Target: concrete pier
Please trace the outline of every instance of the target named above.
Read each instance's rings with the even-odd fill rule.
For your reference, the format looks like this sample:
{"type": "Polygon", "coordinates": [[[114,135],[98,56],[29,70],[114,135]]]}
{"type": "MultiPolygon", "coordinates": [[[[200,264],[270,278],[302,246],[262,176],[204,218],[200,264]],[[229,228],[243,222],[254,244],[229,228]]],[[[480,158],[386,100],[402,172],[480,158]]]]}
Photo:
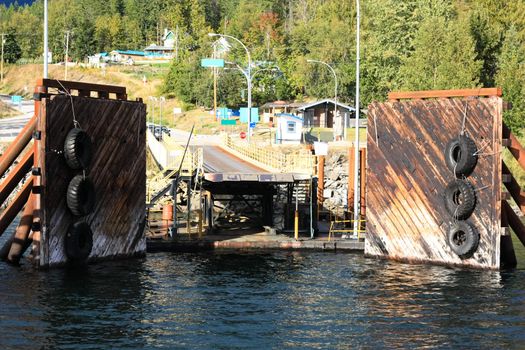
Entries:
{"type": "Polygon", "coordinates": [[[349,239],[333,238],[329,241],[327,236],[317,237],[313,239],[302,237],[297,240],[286,235],[280,234],[273,235],[262,232],[249,234],[237,235],[219,234],[221,235],[207,235],[200,238],[195,235],[189,236],[185,234],[178,235],[177,237],[165,239],[161,238],[151,238],[147,240],[147,252],[175,251],[225,250],[306,250],[329,251],[349,251],[360,252],[364,251],[364,241],[355,239],[349,239]]]}

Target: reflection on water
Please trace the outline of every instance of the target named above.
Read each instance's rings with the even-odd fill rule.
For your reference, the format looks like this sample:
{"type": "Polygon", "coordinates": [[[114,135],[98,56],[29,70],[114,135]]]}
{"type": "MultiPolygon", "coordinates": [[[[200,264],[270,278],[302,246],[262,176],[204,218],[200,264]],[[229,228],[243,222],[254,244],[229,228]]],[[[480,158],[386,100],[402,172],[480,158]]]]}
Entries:
{"type": "Polygon", "coordinates": [[[525,343],[525,270],[499,273],[402,264],[366,259],[361,255],[321,253],[273,252],[253,254],[205,253],[201,254],[151,254],[146,259],[102,264],[77,270],[32,271],[29,267],[15,268],[0,264],[0,348],[35,349],[74,349],[219,348],[381,348],[522,348],[525,343]]]}

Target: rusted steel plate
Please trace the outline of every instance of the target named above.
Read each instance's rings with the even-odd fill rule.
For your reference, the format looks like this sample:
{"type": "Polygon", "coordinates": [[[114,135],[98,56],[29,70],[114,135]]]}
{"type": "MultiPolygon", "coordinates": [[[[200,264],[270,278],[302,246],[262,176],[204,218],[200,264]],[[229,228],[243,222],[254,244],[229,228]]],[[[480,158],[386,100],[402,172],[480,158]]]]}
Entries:
{"type": "Polygon", "coordinates": [[[502,96],[502,89],[498,87],[499,88],[490,88],[468,89],[446,90],[415,91],[410,91],[392,92],[388,94],[388,100],[409,99],[439,98],[464,97],[493,96],[502,96]]]}
{"type": "Polygon", "coordinates": [[[67,259],[65,255],[65,238],[69,225],[80,220],[88,223],[93,233],[93,248],[88,260],[96,260],[135,255],[145,252],[145,238],[144,234],[146,174],[145,149],[146,116],[144,104],[140,102],[100,99],[61,95],[57,95],[44,100],[45,116],[44,131],[45,149],[40,148],[40,157],[46,160],[42,170],[43,202],[40,267],[64,264],[67,259]],[[79,126],[91,137],[93,158],[84,175],[93,182],[96,197],[95,206],[91,214],[81,217],[74,216],[66,205],[66,193],[69,182],[75,175],[83,174],[83,170],[74,170],[68,167],[62,152],[66,136],[73,127],[73,115],[78,122],[79,126]]]}
{"type": "Polygon", "coordinates": [[[502,99],[498,97],[483,98],[441,99],[378,103],[369,105],[368,126],[367,219],[367,239],[364,252],[370,256],[382,257],[411,262],[429,262],[438,264],[459,265],[481,268],[498,268],[500,263],[501,173],[502,99]],[[444,154],[447,143],[461,134],[464,123],[464,133],[473,139],[480,153],[476,167],[468,179],[476,188],[477,204],[473,214],[467,219],[480,234],[479,248],[470,259],[460,259],[447,244],[447,233],[455,220],[446,210],[444,204],[444,192],[447,185],[456,178],[453,173],[446,165],[444,154]]]}

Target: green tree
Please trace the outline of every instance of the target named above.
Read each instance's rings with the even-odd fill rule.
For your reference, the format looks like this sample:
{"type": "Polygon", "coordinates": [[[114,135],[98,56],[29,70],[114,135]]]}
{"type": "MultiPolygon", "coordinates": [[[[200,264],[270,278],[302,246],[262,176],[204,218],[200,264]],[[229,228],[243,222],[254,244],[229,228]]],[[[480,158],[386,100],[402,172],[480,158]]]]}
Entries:
{"type": "Polygon", "coordinates": [[[20,47],[16,39],[16,33],[14,28],[9,28],[4,38],[5,41],[4,46],[4,60],[9,63],[16,63],[21,57],[22,52],[20,47]]]}
{"type": "Polygon", "coordinates": [[[468,32],[463,31],[468,25],[463,21],[447,21],[441,17],[435,18],[429,17],[422,22],[414,41],[415,52],[405,60],[400,72],[403,79],[402,88],[412,90],[467,88],[478,86],[481,67],[481,62],[477,60],[474,43],[468,32]]]}
{"type": "Polygon", "coordinates": [[[504,121],[514,132],[518,132],[525,127],[525,121],[523,117],[525,110],[525,42],[521,39],[518,31],[512,26],[506,33],[498,63],[499,68],[495,79],[498,86],[502,87],[505,100],[512,102],[512,109],[504,114],[504,121]]]}

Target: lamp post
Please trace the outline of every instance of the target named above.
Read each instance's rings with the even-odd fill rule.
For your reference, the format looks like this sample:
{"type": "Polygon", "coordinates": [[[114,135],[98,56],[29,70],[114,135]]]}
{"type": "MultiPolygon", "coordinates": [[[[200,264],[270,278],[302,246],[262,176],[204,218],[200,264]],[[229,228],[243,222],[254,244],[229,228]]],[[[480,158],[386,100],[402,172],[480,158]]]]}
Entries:
{"type": "MultiPolygon", "coordinates": [[[[337,110],[338,108],[337,99],[338,81],[336,73],[332,66],[325,62],[317,60],[311,59],[307,59],[307,62],[312,63],[318,63],[324,65],[329,68],[329,69],[332,73],[334,75],[335,85],[335,99],[334,97],[335,103],[334,114],[334,118],[337,118],[337,110]]],[[[346,140],[346,126],[345,124],[344,127],[344,137],[346,140]]],[[[346,120],[345,119],[345,123],[346,125],[346,120]]]]}
{"type": "Polygon", "coordinates": [[[159,109],[160,119],[159,123],[162,128],[162,107],[165,101],[165,97],[163,96],[162,95],[159,99],[160,111],[159,109]]]}
{"type": "Polygon", "coordinates": [[[48,26],[48,0],[44,0],[44,70],[43,75],[44,78],[48,78],[48,26]]]}
{"type": "Polygon", "coordinates": [[[354,161],[354,175],[355,173],[354,182],[354,215],[353,236],[358,238],[359,216],[359,200],[360,194],[359,181],[358,177],[360,164],[359,155],[359,123],[360,101],[360,7],[359,0],[356,0],[356,17],[357,21],[356,38],[356,88],[355,111],[355,144],[356,142],[354,161]]]}
{"type": "Polygon", "coordinates": [[[248,64],[246,69],[244,70],[241,69],[247,80],[248,86],[248,116],[247,139],[250,143],[250,139],[251,109],[252,105],[251,94],[252,77],[251,70],[251,56],[249,51],[245,45],[238,39],[230,35],[214,33],[207,34],[211,37],[215,37],[217,36],[231,39],[236,41],[243,47],[246,52],[248,60],[248,64]]]}

